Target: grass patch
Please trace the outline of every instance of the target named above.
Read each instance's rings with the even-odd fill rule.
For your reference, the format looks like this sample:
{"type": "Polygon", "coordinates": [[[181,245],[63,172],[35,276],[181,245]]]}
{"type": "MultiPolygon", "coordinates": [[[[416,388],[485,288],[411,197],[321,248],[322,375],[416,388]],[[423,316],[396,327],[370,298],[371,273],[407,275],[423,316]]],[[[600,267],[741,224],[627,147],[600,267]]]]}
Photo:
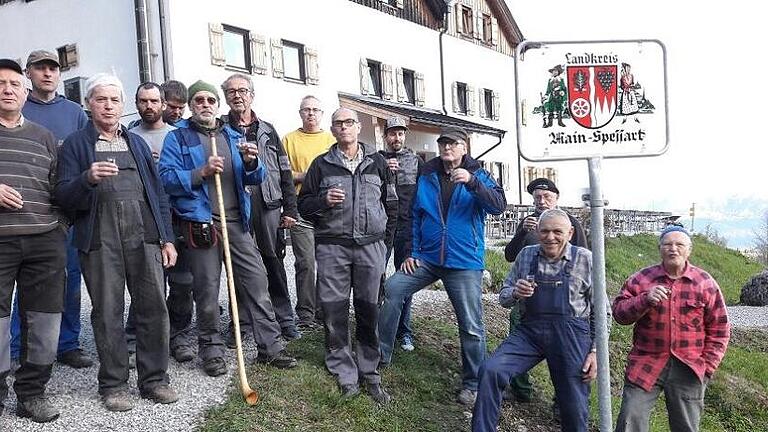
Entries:
{"type": "Polygon", "coordinates": [[[500,291],[502,284],[508,273],[512,263],[507,262],[503,254],[503,253],[492,250],[486,250],[485,255],[485,263],[486,269],[491,273],[492,283],[491,291],[496,293],[500,291]]]}

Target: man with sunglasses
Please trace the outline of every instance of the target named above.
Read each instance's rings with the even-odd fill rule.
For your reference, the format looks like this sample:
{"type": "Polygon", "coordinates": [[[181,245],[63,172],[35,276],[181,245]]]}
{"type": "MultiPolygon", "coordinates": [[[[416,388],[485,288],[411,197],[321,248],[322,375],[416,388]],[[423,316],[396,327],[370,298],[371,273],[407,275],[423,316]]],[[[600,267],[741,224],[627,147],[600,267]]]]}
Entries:
{"type": "Polygon", "coordinates": [[[261,184],[266,174],[264,164],[259,162],[257,146],[249,143],[237,145],[242,135],[215,117],[219,108],[219,96],[216,88],[209,83],[198,81],[189,87],[189,101],[192,117],[175,124],[178,128],[167,135],[159,162],[159,170],[175,217],[179,219],[186,245],[185,251],[193,277],[193,291],[196,304],[198,335],[198,355],[203,361],[203,370],[210,376],[218,376],[227,373],[224,357],[225,347],[218,328],[220,315],[218,304],[223,248],[220,238],[222,224],[227,224],[235,287],[259,350],[257,361],[281,368],[296,367],[296,360],[285,352],[278,324],[266,289],[267,281],[264,265],[250,234],[251,200],[244,186],[261,184]],[[221,181],[221,198],[227,219],[221,220],[219,197],[214,186],[215,174],[219,174],[221,181]],[[218,156],[211,154],[215,143],[218,156]]]}
{"type": "MultiPolygon", "coordinates": [[[[280,138],[273,125],[258,117],[251,108],[254,97],[253,82],[249,76],[237,73],[228,77],[221,86],[230,110],[228,115],[222,116],[223,121],[242,134],[247,143],[257,144],[260,162],[266,166],[266,178],[257,186],[251,188],[251,225],[257,245],[266,269],[269,295],[273,305],[276,318],[280,325],[283,338],[287,341],[296,339],[301,336],[296,327],[287,282],[287,277],[283,261],[285,248],[284,230],[289,229],[295,224],[297,218],[296,195],[290,164],[280,138]]],[[[235,347],[234,336],[231,323],[227,345],[231,348],[235,347]]],[[[239,319],[243,322],[248,316],[241,311],[239,319]]]]}
{"type": "Polygon", "coordinates": [[[399,271],[389,278],[385,286],[385,299],[380,311],[379,330],[382,363],[387,364],[391,361],[398,323],[405,299],[439,279],[443,281],[459,322],[463,365],[462,389],[456,398],[460,404],[472,406],[477,394],[478,372],[486,352],[486,340],[482,312],[482,278],[485,246],[484,233],[485,218],[488,213],[499,215],[507,208],[504,191],[481,165],[467,154],[468,134],[464,129],[450,126],[443,129],[438,139],[440,155],[426,163],[417,183],[416,195],[413,200],[413,235],[411,255],[406,258],[399,271]]]}
{"type": "Polygon", "coordinates": [[[341,107],[332,116],[332,132],[337,141],[326,153],[317,157],[309,167],[299,196],[299,210],[304,218],[312,222],[315,228],[318,300],[323,312],[326,346],[325,365],[337,380],[344,400],[359,395],[359,382],[365,385],[367,392],[376,403],[387,404],[391,398],[381,386],[381,378],[377,369],[380,360],[377,328],[378,310],[377,302],[380,280],[385,270],[387,247],[391,247],[397,216],[397,198],[394,181],[384,157],[371,146],[357,141],[361,128],[356,112],[341,107]],[[349,299],[352,286],[356,325],[354,354],[350,343],[349,320],[349,299]]]}

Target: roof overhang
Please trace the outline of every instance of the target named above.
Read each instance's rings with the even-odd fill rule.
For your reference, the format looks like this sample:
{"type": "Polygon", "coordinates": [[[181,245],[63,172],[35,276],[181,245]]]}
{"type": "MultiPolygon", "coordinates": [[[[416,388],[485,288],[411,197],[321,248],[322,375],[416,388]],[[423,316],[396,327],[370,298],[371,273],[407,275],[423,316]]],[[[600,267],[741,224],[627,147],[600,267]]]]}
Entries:
{"type": "Polygon", "coordinates": [[[385,119],[392,116],[406,117],[412,123],[437,127],[452,126],[458,126],[463,128],[468,132],[503,137],[507,131],[467,120],[446,115],[438,110],[407,105],[371,97],[339,92],[340,106],[351,109],[357,112],[367,114],[379,118],[385,119]]]}

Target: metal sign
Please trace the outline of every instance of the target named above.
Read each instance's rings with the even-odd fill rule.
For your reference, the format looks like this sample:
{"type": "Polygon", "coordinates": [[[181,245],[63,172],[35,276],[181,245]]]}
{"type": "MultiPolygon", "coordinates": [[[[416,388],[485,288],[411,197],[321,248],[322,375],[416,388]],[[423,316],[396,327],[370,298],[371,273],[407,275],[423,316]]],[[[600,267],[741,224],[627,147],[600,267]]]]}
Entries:
{"type": "Polygon", "coordinates": [[[627,41],[559,42],[523,42],[518,46],[515,61],[517,136],[520,153],[525,159],[533,161],[654,156],[664,153],[668,147],[668,125],[666,63],[666,49],[659,40],[631,40],[627,41]]]}

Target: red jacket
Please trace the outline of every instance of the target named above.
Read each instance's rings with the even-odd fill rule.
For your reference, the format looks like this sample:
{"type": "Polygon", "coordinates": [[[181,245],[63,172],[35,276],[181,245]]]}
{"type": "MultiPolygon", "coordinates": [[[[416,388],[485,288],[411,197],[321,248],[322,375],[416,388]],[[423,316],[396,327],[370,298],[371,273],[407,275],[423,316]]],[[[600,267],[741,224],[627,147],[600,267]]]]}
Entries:
{"type": "Polygon", "coordinates": [[[661,264],[643,269],[631,276],[625,283],[612,306],[613,316],[618,323],[626,325],[634,323],[633,346],[628,358],[626,370],[626,379],[649,392],[672,354],[692,369],[702,381],[705,375],[710,378],[719,365],[725,353],[730,336],[730,326],[722,293],[716,281],[705,271],[688,263],[683,274],[679,279],[671,279],[661,264]],[[670,298],[652,307],[647,298],[647,294],[654,285],[662,285],[671,289],[670,298]]]}

